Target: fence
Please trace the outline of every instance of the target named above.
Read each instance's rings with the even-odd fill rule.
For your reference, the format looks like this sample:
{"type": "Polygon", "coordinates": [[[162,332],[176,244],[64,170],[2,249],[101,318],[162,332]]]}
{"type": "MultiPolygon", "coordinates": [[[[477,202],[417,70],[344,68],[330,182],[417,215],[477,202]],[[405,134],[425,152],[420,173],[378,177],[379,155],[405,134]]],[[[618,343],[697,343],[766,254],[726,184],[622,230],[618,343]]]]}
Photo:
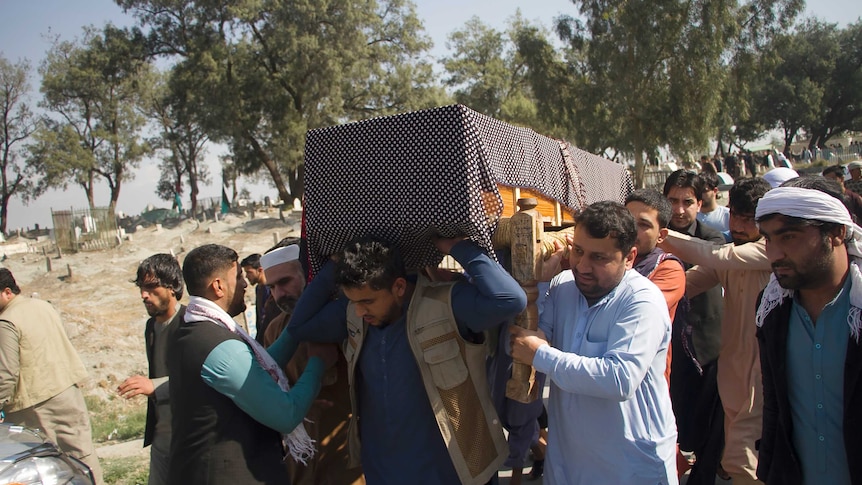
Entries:
{"type": "Polygon", "coordinates": [[[648,188],[652,188],[662,192],[666,180],[673,171],[669,170],[659,170],[649,171],[649,170],[644,173],[644,187],[648,188]]]}
{"type": "Polygon", "coordinates": [[[120,244],[116,217],[111,209],[106,207],[75,209],[56,211],[52,210],[54,233],[57,246],[63,250],[74,252],[113,248],[120,244]]]}

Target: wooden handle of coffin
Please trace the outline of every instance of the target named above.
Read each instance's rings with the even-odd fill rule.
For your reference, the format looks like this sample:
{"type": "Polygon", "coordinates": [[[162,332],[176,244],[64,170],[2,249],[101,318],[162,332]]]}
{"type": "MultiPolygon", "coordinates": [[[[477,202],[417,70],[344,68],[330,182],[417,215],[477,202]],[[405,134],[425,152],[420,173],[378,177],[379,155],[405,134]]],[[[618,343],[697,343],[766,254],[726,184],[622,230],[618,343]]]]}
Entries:
{"type": "MultiPolygon", "coordinates": [[[[541,273],[542,249],[538,243],[542,240],[544,231],[541,214],[536,210],[537,202],[534,198],[518,199],[519,211],[511,217],[509,223],[510,227],[511,273],[525,291],[527,298],[527,308],[515,319],[515,324],[530,330],[536,330],[538,326],[538,309],[536,303],[538,296],[537,282],[541,273]]],[[[512,377],[507,381],[506,397],[526,404],[538,399],[539,391],[535,378],[535,369],[530,365],[514,363],[512,369],[512,377]]]]}

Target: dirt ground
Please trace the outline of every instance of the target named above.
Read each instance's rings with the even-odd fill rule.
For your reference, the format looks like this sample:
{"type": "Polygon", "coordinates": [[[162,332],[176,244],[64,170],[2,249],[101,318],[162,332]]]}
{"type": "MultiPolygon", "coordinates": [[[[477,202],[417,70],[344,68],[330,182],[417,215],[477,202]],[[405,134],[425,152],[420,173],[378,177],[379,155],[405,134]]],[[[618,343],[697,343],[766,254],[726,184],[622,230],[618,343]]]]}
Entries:
{"type": "MultiPolygon", "coordinates": [[[[218,221],[199,222],[194,220],[186,220],[171,228],[148,227],[139,229],[114,249],[58,255],[56,251],[50,254],[52,271],[48,273],[45,255],[39,252],[10,255],[0,264],[12,272],[24,295],[37,297],[51,302],[60,311],[70,338],[89,371],[89,378],[83,385],[85,395],[109,399],[121,381],[132,374],[146,374],[147,366],[143,335],[147,315],[136,288],[131,282],[139,262],[152,254],[174,252],[181,262],[188,251],[202,244],[215,243],[226,245],[236,250],[241,259],[252,253],[262,253],[273,245],[276,239],[299,235],[299,212],[286,213],[284,221],[278,219],[278,213],[258,211],[255,218],[230,214],[218,221]]],[[[250,309],[255,299],[251,286],[245,294],[250,309]]]]}

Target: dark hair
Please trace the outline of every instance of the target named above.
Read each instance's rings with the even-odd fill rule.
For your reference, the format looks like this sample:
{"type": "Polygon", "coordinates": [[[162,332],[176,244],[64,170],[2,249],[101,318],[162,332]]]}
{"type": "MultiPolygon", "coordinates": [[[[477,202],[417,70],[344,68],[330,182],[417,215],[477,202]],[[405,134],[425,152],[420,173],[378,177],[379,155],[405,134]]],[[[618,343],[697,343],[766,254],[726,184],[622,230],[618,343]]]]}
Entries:
{"type": "MultiPolygon", "coordinates": [[[[785,181],[780,187],[793,187],[820,191],[842,202],[848,210],[852,218],[852,212],[847,204],[847,200],[842,191],[840,186],[837,182],[818,175],[806,175],[785,181]]],[[[800,218],[789,216],[785,216],[789,225],[813,225],[818,227],[821,235],[825,236],[838,229],[841,225],[836,223],[800,218]]],[[[765,221],[782,214],[774,213],[758,218],[757,222],[765,221]]]]}
{"type": "Polygon", "coordinates": [[[21,291],[14,278],[10,270],[6,268],[0,268],[0,291],[4,291],[7,287],[11,290],[13,294],[18,295],[22,292],[21,291]]]}
{"type": "Polygon", "coordinates": [[[699,176],[697,172],[690,170],[680,169],[670,174],[666,180],[663,189],[663,194],[666,198],[673,187],[690,188],[693,190],[698,201],[702,200],[702,195],[705,190],[703,180],[699,176]]]}
{"type": "Polygon", "coordinates": [[[242,267],[250,266],[254,269],[260,269],[261,267],[260,261],[261,255],[257,253],[254,253],[241,260],[240,265],[242,267]]]}
{"type": "Polygon", "coordinates": [[[182,271],[189,294],[195,296],[202,296],[211,279],[219,272],[230,268],[238,259],[237,253],[232,249],[224,246],[213,244],[208,244],[196,248],[189,252],[183,263],[182,271]]]}
{"type": "Polygon", "coordinates": [[[301,238],[293,236],[289,236],[282,239],[277,243],[273,246],[265,251],[265,254],[273,251],[276,249],[284,247],[291,245],[301,245],[303,240],[301,238]]]}
{"type": "Polygon", "coordinates": [[[720,182],[719,178],[717,174],[714,169],[705,169],[698,174],[702,182],[704,186],[704,191],[708,191],[717,188],[720,182]]]}
{"type": "Polygon", "coordinates": [[[576,227],[583,227],[592,238],[602,239],[608,237],[616,239],[617,247],[625,254],[632,249],[637,237],[637,230],[635,220],[629,211],[622,205],[613,201],[600,201],[587,206],[584,210],[575,216],[576,227]]]}
{"type": "Polygon", "coordinates": [[[657,211],[657,216],[659,228],[667,228],[672,214],[672,207],[668,199],[655,189],[644,188],[642,189],[637,189],[628,196],[625,201],[625,206],[632,202],[640,202],[657,211]]]}
{"type": "Polygon", "coordinates": [[[845,171],[843,165],[834,165],[825,168],[822,173],[824,177],[828,175],[836,175],[843,179],[845,175],[845,171]]]}
{"type": "Polygon", "coordinates": [[[771,185],[764,179],[760,177],[753,177],[751,178],[744,178],[736,180],[732,187],[730,188],[728,206],[731,211],[740,214],[756,214],[757,202],[771,189],[771,185]]]}
{"type": "Polygon", "coordinates": [[[336,283],[343,287],[356,288],[367,285],[374,290],[390,289],[397,278],[402,278],[406,276],[404,265],[399,253],[395,247],[378,239],[365,237],[352,240],[346,244],[337,265],[336,283]]]}
{"type": "Polygon", "coordinates": [[[160,253],[150,256],[141,262],[137,269],[136,279],[131,282],[140,287],[145,284],[149,280],[155,279],[158,285],[173,291],[177,299],[181,299],[184,291],[183,286],[183,274],[178,262],[175,257],[169,254],[160,253]]]}
{"type": "Polygon", "coordinates": [[[781,184],[781,187],[791,187],[818,190],[837,199],[844,204],[845,200],[840,185],[836,182],[819,175],[806,175],[788,180],[781,184]]]}

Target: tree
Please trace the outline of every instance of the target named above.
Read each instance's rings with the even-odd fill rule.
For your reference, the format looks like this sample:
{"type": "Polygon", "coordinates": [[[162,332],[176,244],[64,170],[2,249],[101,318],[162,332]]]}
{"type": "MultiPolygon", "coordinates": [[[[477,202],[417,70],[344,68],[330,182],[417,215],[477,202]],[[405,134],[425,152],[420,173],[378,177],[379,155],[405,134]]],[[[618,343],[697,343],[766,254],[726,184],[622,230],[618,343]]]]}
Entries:
{"type": "MultiPolygon", "coordinates": [[[[652,1],[606,0],[591,1],[573,0],[583,20],[568,15],[557,19],[557,32],[566,44],[560,61],[544,55],[545,71],[558,74],[554,77],[564,84],[569,112],[567,118],[575,124],[579,144],[589,147],[607,146],[631,155],[635,161],[635,184],[642,186],[646,157],[654,156],[659,147],[667,146],[676,153],[684,153],[703,148],[714,132],[728,60],[763,43],[762,36],[781,26],[786,26],[801,6],[800,0],[754,0],[750,3],[666,0],[652,1]]],[[[542,99],[560,85],[535,86],[537,99],[542,99]]],[[[537,44],[528,37],[521,41],[534,52],[547,52],[548,47],[537,44]]],[[[533,61],[528,51],[524,51],[525,57],[533,61]]]]}
{"type": "Polygon", "coordinates": [[[150,141],[154,148],[167,152],[167,158],[163,159],[160,166],[161,174],[156,191],[160,198],[173,201],[182,194],[183,178],[187,178],[191,204],[190,210],[193,215],[197,213],[197,199],[200,184],[209,182],[209,175],[207,167],[201,163],[205,150],[205,146],[209,139],[191,106],[193,102],[190,98],[195,94],[181,74],[171,71],[170,77],[159,79],[151,93],[148,106],[149,116],[156,121],[160,135],[150,141]]]}
{"type": "Polygon", "coordinates": [[[509,21],[507,32],[499,32],[483,23],[478,17],[471,18],[463,27],[449,34],[447,46],[453,52],[451,56],[443,59],[442,63],[448,74],[445,84],[455,89],[456,101],[486,115],[511,123],[530,127],[545,134],[560,136],[565,136],[539,116],[539,109],[529,81],[529,74],[525,60],[516,47],[515,40],[528,28],[544,39],[544,32],[524,20],[519,11],[509,21]]]}
{"type": "Polygon", "coordinates": [[[823,86],[824,90],[819,115],[816,120],[805,128],[810,135],[810,149],[816,146],[825,147],[828,140],[834,136],[849,131],[862,131],[862,79],[862,19],[836,33],[837,48],[826,53],[817,52],[818,56],[834,55],[834,59],[823,86]]]}
{"type": "Polygon", "coordinates": [[[790,147],[800,130],[814,124],[824,110],[823,103],[826,86],[834,74],[839,48],[837,27],[833,24],[825,24],[816,20],[809,20],[801,25],[794,33],[776,35],[759,56],[758,76],[751,84],[750,114],[747,126],[760,126],[767,129],[780,128],[783,132],[784,152],[789,154],[790,147]]]}
{"type": "Polygon", "coordinates": [[[304,141],[307,130],[367,117],[432,106],[442,98],[440,89],[434,89],[432,67],[419,57],[429,46],[428,40],[420,34],[421,26],[412,5],[401,0],[387,0],[379,3],[342,0],[322,3],[311,0],[285,2],[273,0],[221,2],[174,1],[169,5],[157,0],[117,0],[125,9],[133,11],[143,25],[152,27],[150,38],[154,53],[181,56],[176,68],[194,81],[200,92],[198,110],[212,139],[228,142],[237,171],[246,175],[266,170],[283,200],[302,195],[304,141]]]}
{"type": "Polygon", "coordinates": [[[94,186],[97,179],[103,178],[110,188],[110,207],[115,208],[124,181],[132,176],[132,170],[151,149],[140,137],[147,119],[139,112],[143,94],[148,84],[150,69],[140,31],[122,30],[109,25],[100,32],[88,28],[80,45],[70,42],[55,43],[41,67],[43,100],[40,106],[50,113],[44,127],[37,135],[38,145],[32,150],[31,165],[46,175],[39,191],[52,187],[65,187],[71,182],[78,184],[85,190],[90,207],[95,207],[94,186]]]}
{"type": "Polygon", "coordinates": [[[9,201],[15,196],[26,196],[31,181],[29,171],[19,158],[21,145],[36,130],[36,121],[24,99],[29,89],[27,77],[30,68],[27,62],[23,61],[13,64],[0,55],[0,106],[2,113],[0,120],[0,234],[7,230],[9,201]]]}

